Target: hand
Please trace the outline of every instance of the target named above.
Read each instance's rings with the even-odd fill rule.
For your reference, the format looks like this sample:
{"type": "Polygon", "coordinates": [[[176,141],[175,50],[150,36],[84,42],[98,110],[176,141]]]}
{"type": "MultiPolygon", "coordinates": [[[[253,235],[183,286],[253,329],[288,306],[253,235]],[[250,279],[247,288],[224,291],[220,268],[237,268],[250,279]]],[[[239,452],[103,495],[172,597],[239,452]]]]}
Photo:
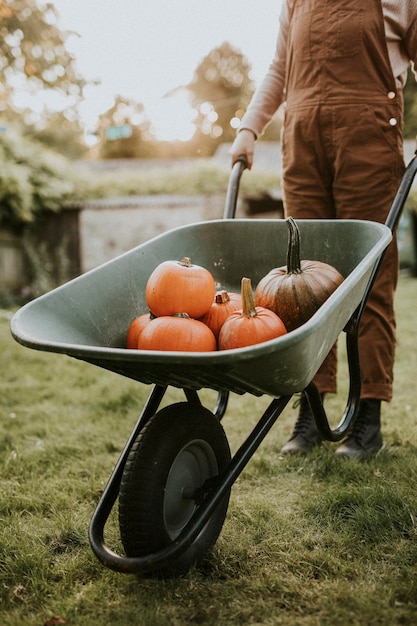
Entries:
{"type": "Polygon", "coordinates": [[[242,129],[237,135],[229,151],[230,156],[231,154],[232,166],[241,155],[246,156],[247,162],[247,169],[251,170],[253,163],[254,150],[254,146],[256,139],[254,133],[248,129],[242,129]]]}

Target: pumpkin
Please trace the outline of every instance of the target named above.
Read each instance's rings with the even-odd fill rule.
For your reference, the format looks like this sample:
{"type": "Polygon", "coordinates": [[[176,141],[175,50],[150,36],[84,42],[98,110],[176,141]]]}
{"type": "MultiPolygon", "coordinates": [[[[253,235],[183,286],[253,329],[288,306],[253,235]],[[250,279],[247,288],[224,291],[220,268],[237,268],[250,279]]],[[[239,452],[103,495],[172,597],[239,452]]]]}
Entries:
{"type": "Polygon", "coordinates": [[[331,265],[317,260],[300,260],[300,235],[298,226],[291,216],[286,220],[288,227],[287,265],[273,269],[261,279],[255,291],[255,302],[257,306],[262,306],[272,310],[282,319],[288,331],[293,330],[307,321],[319,308],[343,281],[343,277],[337,269],[331,265]]]}
{"type": "Polygon", "coordinates": [[[184,312],[193,318],[199,318],[204,315],[211,305],[216,291],[215,282],[212,275],[207,269],[191,263],[190,258],[185,257],[180,261],[167,260],[158,265],[151,274],[147,282],[145,293],[146,300],[150,311],[157,317],[168,316],[184,312]]]}
{"type": "Polygon", "coordinates": [[[172,316],[164,316],[156,318],[150,322],[140,334],[138,342],[138,348],[142,350],[176,351],[191,352],[204,352],[215,351],[217,347],[216,340],[211,330],[201,321],[191,318],[186,314],[180,314],[172,316]]]}
{"type": "Polygon", "coordinates": [[[242,281],[241,287],[242,291],[242,308],[230,314],[220,330],[219,339],[219,350],[240,348],[252,345],[273,339],[285,334],[287,332],[284,324],[280,318],[272,311],[263,307],[255,307],[254,297],[253,299],[251,280],[245,277],[242,281]]]}
{"type": "Polygon", "coordinates": [[[127,349],[138,349],[138,339],[140,334],[150,321],[156,318],[152,313],[148,312],[148,313],[141,315],[137,317],[130,323],[127,334],[126,345],[127,349]]]}
{"type": "Polygon", "coordinates": [[[206,314],[199,319],[208,326],[213,332],[217,340],[218,338],[221,327],[231,313],[241,308],[242,304],[241,295],[239,294],[224,290],[216,292],[214,300],[206,314]]]}

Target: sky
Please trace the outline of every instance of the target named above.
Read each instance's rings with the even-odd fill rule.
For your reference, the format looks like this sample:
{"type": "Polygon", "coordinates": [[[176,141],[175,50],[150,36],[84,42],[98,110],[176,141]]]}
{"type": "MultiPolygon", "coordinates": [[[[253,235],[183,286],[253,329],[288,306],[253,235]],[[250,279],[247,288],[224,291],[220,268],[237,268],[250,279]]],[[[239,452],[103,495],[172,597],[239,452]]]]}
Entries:
{"type": "Polygon", "coordinates": [[[281,0],[151,0],[50,0],[59,13],[58,28],[77,32],[79,36],[71,36],[66,47],[75,55],[78,72],[87,80],[99,80],[101,85],[87,89],[81,111],[82,121],[90,131],[94,129],[98,116],[110,108],[117,94],[143,104],[147,115],[153,123],[160,139],[187,139],[193,128],[191,124],[192,111],[182,92],[175,97],[163,98],[169,91],[190,82],[199,63],[211,50],[226,41],[243,53],[252,67],[252,78],[258,85],[272,58],[277,34],[281,0]]]}

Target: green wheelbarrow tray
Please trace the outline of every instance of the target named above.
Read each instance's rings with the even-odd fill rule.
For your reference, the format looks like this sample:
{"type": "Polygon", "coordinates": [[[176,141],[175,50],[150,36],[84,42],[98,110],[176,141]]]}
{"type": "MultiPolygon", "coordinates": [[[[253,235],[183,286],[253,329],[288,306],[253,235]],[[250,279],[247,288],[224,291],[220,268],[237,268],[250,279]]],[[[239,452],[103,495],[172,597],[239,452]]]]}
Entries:
{"type": "Polygon", "coordinates": [[[219,288],[239,292],[242,276],[249,277],[254,287],[267,272],[286,263],[287,226],[284,220],[234,220],[239,181],[246,164],[241,158],[233,166],[227,194],[224,219],[193,224],[167,232],[31,302],[19,310],[12,319],[11,330],[16,341],[30,348],[65,354],[153,386],[145,405],[105,488],[91,520],[89,535],[92,551],[106,567],[124,573],[180,574],[199,561],[216,540],[225,517],[231,488],[294,394],[302,391],[306,394],[318,428],[324,439],[337,442],[344,436],[357,412],[361,388],[358,337],[360,319],[385,251],[391,240],[417,169],[416,156],[406,170],[385,224],[351,220],[299,220],[302,258],[326,262],[336,267],[345,280],[312,317],[301,327],[277,339],[242,349],[207,353],[168,352],[129,350],[125,348],[128,326],[135,317],[146,312],[145,287],[150,273],[161,261],[186,257],[211,271],[219,288]],[[331,429],[313,377],[342,331],[346,332],[349,373],[349,391],[345,411],[337,427],[331,429]],[[226,410],[229,392],[272,396],[270,404],[232,457],[220,422],[226,410]],[[117,499],[119,503],[119,525],[125,556],[106,546],[104,530],[117,499]],[[158,410],[168,386],[183,388],[187,401],[158,410]],[[218,390],[218,402],[213,412],[202,406],[198,393],[200,387],[218,390]],[[154,505],[154,493],[163,500],[163,508],[154,505]]]}
{"type": "Polygon", "coordinates": [[[345,278],[344,282],[307,323],[283,337],[247,348],[209,353],[163,352],[125,349],[127,332],[130,322],[138,315],[147,312],[145,293],[147,279],[155,267],[164,260],[190,257],[192,262],[210,270],[219,288],[240,292],[241,277],[250,277],[254,287],[270,269],[286,264],[287,226],[284,220],[219,220],[193,224],[167,232],[31,302],[18,311],[12,321],[12,332],[16,340],[30,348],[63,353],[92,363],[144,383],[153,383],[191,389],[207,388],[238,393],[266,394],[275,396],[291,394],[306,388],[361,300],[374,265],[391,239],[391,232],[386,226],[372,222],[327,220],[298,221],[301,239],[302,258],[320,260],[335,266],[345,278]]]}

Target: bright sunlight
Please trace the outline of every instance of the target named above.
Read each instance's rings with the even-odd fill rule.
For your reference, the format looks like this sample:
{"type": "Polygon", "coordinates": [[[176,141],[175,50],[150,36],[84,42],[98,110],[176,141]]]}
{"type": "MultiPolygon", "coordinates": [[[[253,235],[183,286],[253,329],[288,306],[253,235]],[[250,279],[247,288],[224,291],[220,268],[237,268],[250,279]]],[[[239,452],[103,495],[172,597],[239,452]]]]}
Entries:
{"type": "Polygon", "coordinates": [[[191,139],[194,133],[195,129],[193,122],[196,116],[196,111],[191,106],[185,90],[176,90],[175,92],[156,102],[152,108],[151,117],[153,130],[158,140],[165,141],[187,141],[191,139]]]}

